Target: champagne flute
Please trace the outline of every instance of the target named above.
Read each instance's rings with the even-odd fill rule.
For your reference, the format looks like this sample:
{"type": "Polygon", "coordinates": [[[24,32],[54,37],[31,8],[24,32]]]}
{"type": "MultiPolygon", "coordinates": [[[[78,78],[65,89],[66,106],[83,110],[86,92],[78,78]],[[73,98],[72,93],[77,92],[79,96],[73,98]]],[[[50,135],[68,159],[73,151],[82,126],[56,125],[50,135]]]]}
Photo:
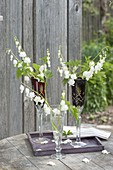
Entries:
{"type": "MultiPolygon", "coordinates": [[[[35,102],[34,102],[36,110],[36,131],[40,132],[39,133],[39,135],[35,140],[36,143],[41,143],[45,141],[49,141],[49,139],[45,137],[44,138],[43,131],[43,119],[45,115],[44,108],[43,110],[44,102],[41,103],[39,100],[38,104],[35,102]]],[[[31,77],[32,87],[34,90],[35,91],[39,93],[37,94],[40,94],[44,99],[45,97],[45,82],[40,82],[36,79],[32,78],[31,77]]]]}
{"type": "Polygon", "coordinates": [[[61,153],[62,147],[61,149],[62,136],[64,121],[64,112],[58,111],[58,113],[56,113],[52,112],[51,115],[51,120],[53,132],[53,135],[56,146],[55,147],[55,151],[56,153],[52,155],[51,156],[52,159],[59,159],[59,160],[64,158],[66,156],[61,153]]]}
{"type": "Polygon", "coordinates": [[[79,77],[77,77],[79,78],[75,80],[75,83],[73,87],[72,85],[72,102],[73,104],[76,108],[78,112],[78,114],[77,112],[78,116],[76,120],[75,119],[76,125],[76,141],[72,142],[71,145],[76,148],[83,147],[87,144],[81,141],[81,114],[84,106],[85,94],[85,90],[86,80],[79,77]]]}

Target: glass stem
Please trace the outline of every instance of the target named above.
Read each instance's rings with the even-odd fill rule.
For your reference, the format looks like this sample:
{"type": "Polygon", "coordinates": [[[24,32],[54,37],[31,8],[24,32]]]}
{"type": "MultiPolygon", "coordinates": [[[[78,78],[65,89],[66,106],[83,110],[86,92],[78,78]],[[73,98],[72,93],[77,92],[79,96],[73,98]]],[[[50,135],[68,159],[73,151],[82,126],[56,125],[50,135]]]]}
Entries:
{"type": "Polygon", "coordinates": [[[81,114],[80,116],[79,114],[78,119],[76,122],[76,142],[80,142],[81,140],[81,114]]]}
{"type": "Polygon", "coordinates": [[[61,144],[62,138],[62,134],[59,134],[57,138],[56,145],[55,151],[56,149],[56,155],[57,159],[60,159],[61,157],[61,149],[62,151],[61,144]]]}
{"type": "Polygon", "coordinates": [[[37,116],[36,123],[37,121],[36,126],[36,130],[39,131],[39,137],[43,137],[43,130],[42,128],[43,124],[42,126],[43,117],[43,113],[40,108],[39,111],[37,108],[37,116]]]}

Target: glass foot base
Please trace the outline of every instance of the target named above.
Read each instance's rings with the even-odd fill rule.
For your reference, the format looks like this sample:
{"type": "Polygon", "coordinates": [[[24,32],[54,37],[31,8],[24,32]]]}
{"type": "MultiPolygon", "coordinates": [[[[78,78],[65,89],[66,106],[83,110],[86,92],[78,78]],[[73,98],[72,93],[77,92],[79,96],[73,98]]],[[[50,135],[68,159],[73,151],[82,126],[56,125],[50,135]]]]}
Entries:
{"type": "Polygon", "coordinates": [[[49,142],[51,140],[49,138],[43,137],[36,137],[38,138],[34,138],[33,141],[36,143],[45,144],[49,142]]]}
{"type": "Polygon", "coordinates": [[[54,154],[50,156],[52,157],[50,158],[60,160],[65,158],[65,155],[64,154],[60,154],[56,155],[58,154],[54,154]]]}
{"type": "Polygon", "coordinates": [[[86,146],[87,144],[83,142],[79,141],[80,142],[74,141],[76,142],[72,142],[71,145],[75,148],[80,148],[86,146]]]}

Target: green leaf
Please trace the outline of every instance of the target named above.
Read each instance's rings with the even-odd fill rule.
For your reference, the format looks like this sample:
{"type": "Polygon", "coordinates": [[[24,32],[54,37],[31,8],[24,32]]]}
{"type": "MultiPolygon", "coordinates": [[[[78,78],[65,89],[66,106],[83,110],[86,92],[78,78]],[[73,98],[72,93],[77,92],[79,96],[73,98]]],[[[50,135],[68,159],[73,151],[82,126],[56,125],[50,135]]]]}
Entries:
{"type": "Polygon", "coordinates": [[[63,85],[67,84],[68,81],[69,80],[64,78],[63,81],[63,85]]]}
{"type": "Polygon", "coordinates": [[[47,56],[45,56],[39,59],[44,63],[42,64],[45,64],[47,63],[47,56]]]}
{"type": "Polygon", "coordinates": [[[40,66],[35,63],[32,64],[32,65],[35,70],[35,71],[39,72],[39,70],[40,66]]]}
{"type": "Polygon", "coordinates": [[[49,70],[47,70],[44,74],[46,79],[50,79],[53,75],[51,71],[49,70]]]}
{"type": "Polygon", "coordinates": [[[62,135],[66,137],[66,139],[68,135],[73,135],[73,134],[69,129],[67,133],[65,130],[64,130],[62,135]]]}
{"type": "Polygon", "coordinates": [[[16,71],[16,77],[19,79],[22,75],[22,70],[20,70],[19,67],[16,71]]]}
{"type": "Polygon", "coordinates": [[[64,63],[68,66],[74,67],[75,66],[79,66],[81,62],[81,60],[72,60],[68,62],[66,62],[64,63]]]}
{"type": "Polygon", "coordinates": [[[77,120],[78,120],[78,116],[79,116],[77,108],[72,105],[71,105],[69,101],[65,101],[65,102],[67,105],[69,109],[69,110],[74,118],[77,120]]]}

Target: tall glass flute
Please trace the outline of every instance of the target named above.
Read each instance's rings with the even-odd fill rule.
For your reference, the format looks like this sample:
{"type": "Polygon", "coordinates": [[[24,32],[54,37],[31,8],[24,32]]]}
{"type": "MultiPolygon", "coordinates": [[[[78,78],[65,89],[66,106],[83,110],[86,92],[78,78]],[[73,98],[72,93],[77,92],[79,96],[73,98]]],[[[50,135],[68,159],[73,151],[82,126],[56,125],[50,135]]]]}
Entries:
{"type": "Polygon", "coordinates": [[[62,136],[64,121],[64,112],[60,112],[60,114],[59,114],[52,112],[51,115],[51,120],[53,132],[53,136],[55,141],[56,146],[55,149],[56,153],[52,155],[51,154],[51,158],[56,159],[61,159],[65,157],[61,152],[62,148],[61,147],[62,136]]]}
{"type": "Polygon", "coordinates": [[[81,139],[81,114],[83,109],[85,96],[85,90],[86,80],[79,77],[77,77],[79,78],[75,80],[75,83],[73,87],[72,85],[72,102],[73,104],[76,108],[78,112],[78,116],[76,120],[75,119],[76,125],[76,141],[72,142],[72,146],[76,147],[74,148],[82,147],[86,145],[86,143],[82,142],[81,139]]]}
{"type": "MultiPolygon", "coordinates": [[[[37,105],[35,102],[34,102],[36,110],[36,131],[40,132],[39,133],[39,135],[35,140],[36,143],[40,143],[46,141],[50,140],[49,139],[44,137],[43,134],[43,119],[45,115],[44,112],[43,105],[45,105],[39,102],[38,103],[37,105]]],[[[34,91],[38,92],[44,99],[45,97],[45,82],[38,82],[38,80],[33,78],[31,79],[33,90],[34,88],[34,91]]]]}

